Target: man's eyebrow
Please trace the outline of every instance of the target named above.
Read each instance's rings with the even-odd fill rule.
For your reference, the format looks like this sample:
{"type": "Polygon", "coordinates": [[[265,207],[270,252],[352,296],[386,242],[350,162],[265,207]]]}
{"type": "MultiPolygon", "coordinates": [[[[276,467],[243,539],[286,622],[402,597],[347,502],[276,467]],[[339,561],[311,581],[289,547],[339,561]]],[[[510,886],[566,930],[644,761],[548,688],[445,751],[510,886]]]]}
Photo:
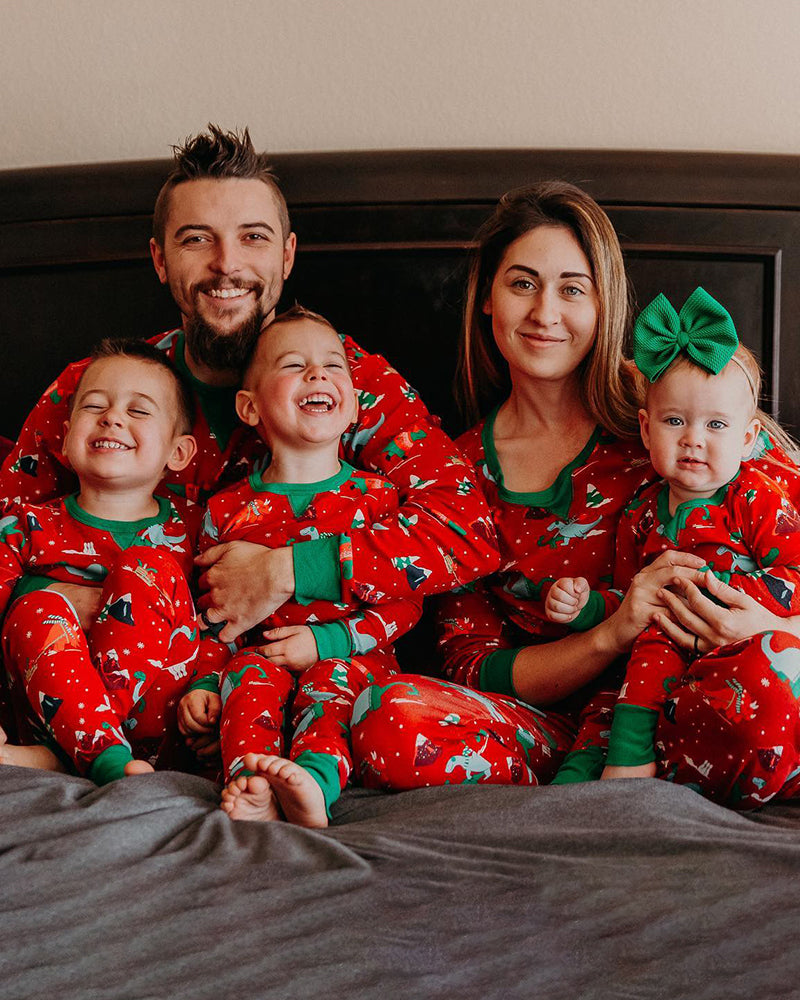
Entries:
{"type": "MultiPolygon", "coordinates": [[[[178,238],[189,231],[212,232],[214,227],[206,224],[196,223],[189,223],[178,228],[175,232],[173,238],[178,238]]],[[[238,230],[264,229],[275,235],[275,228],[266,221],[258,221],[239,224],[238,230]]]]}

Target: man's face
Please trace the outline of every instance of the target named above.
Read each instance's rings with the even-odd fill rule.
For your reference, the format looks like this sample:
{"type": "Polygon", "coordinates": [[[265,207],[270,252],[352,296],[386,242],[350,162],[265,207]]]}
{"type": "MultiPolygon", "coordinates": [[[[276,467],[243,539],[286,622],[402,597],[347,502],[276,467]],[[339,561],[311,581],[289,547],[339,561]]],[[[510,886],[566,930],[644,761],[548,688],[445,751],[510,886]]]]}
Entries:
{"type": "Polygon", "coordinates": [[[171,191],[163,247],[151,240],[151,254],[160,281],[169,285],[170,291],[181,312],[190,355],[201,364],[217,369],[236,368],[243,362],[264,320],[271,318],[295,257],[295,234],[284,236],[273,192],[264,182],[254,179],[202,179],[181,183],[171,191]]]}

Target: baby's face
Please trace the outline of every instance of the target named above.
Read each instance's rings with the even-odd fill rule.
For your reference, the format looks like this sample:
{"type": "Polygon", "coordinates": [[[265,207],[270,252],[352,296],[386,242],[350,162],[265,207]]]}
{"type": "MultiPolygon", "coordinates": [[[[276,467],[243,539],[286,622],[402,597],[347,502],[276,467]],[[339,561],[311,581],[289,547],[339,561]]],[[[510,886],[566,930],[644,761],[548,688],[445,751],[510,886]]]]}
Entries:
{"type": "Polygon", "coordinates": [[[654,468],[669,484],[675,501],[710,497],[737,474],[742,459],[751,452],[760,426],[754,415],[755,404],[747,378],[735,362],[729,362],[720,374],[710,377],[695,366],[679,366],[670,370],[649,388],[646,408],[640,411],[642,438],[649,451],[654,468]]]}
{"type": "Polygon", "coordinates": [[[254,426],[258,425],[263,435],[272,446],[279,440],[300,447],[338,440],[356,416],[355,392],[341,340],[334,330],[311,319],[302,318],[276,324],[261,336],[256,356],[237,401],[240,416],[254,426]]]}

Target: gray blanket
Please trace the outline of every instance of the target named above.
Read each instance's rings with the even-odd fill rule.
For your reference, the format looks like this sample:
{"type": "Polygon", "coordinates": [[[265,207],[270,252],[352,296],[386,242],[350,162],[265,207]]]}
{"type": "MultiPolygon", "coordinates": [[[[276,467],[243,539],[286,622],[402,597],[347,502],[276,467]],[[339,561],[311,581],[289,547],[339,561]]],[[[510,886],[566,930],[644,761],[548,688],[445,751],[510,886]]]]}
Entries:
{"type": "Polygon", "coordinates": [[[800,807],[775,806],[747,818],[714,806],[689,790],[654,781],[596,783],[562,788],[452,787],[389,796],[351,790],[337,805],[335,824],[325,832],[308,831],[281,824],[232,823],[219,809],[215,787],[201,779],[170,773],[126,779],[99,790],[83,779],[3,767],[0,771],[0,845],[2,920],[0,924],[0,997],[99,1000],[238,998],[372,998],[586,1000],[597,998],[800,998],[800,958],[795,943],[800,927],[800,807]]]}

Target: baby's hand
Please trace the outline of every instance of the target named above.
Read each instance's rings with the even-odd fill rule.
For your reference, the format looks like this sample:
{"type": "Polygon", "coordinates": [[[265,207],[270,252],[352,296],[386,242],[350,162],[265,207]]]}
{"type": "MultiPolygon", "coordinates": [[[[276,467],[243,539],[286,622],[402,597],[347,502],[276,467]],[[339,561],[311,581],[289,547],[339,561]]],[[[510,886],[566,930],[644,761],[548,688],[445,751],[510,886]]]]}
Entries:
{"type": "Polygon", "coordinates": [[[313,632],[309,626],[297,625],[276,628],[264,631],[264,637],[269,641],[260,647],[260,651],[274,663],[294,672],[300,672],[314,665],[319,659],[317,647],[313,632]]]}
{"type": "Polygon", "coordinates": [[[548,594],[545,604],[546,617],[551,621],[559,623],[568,623],[574,620],[589,599],[590,589],[587,579],[581,577],[573,578],[564,577],[558,580],[553,584],[548,594]]]}
{"type": "Polygon", "coordinates": [[[219,720],[221,707],[221,699],[219,694],[206,690],[194,690],[185,694],[180,700],[177,712],[178,726],[181,733],[188,738],[187,743],[197,734],[210,732],[214,730],[219,720]]]}

